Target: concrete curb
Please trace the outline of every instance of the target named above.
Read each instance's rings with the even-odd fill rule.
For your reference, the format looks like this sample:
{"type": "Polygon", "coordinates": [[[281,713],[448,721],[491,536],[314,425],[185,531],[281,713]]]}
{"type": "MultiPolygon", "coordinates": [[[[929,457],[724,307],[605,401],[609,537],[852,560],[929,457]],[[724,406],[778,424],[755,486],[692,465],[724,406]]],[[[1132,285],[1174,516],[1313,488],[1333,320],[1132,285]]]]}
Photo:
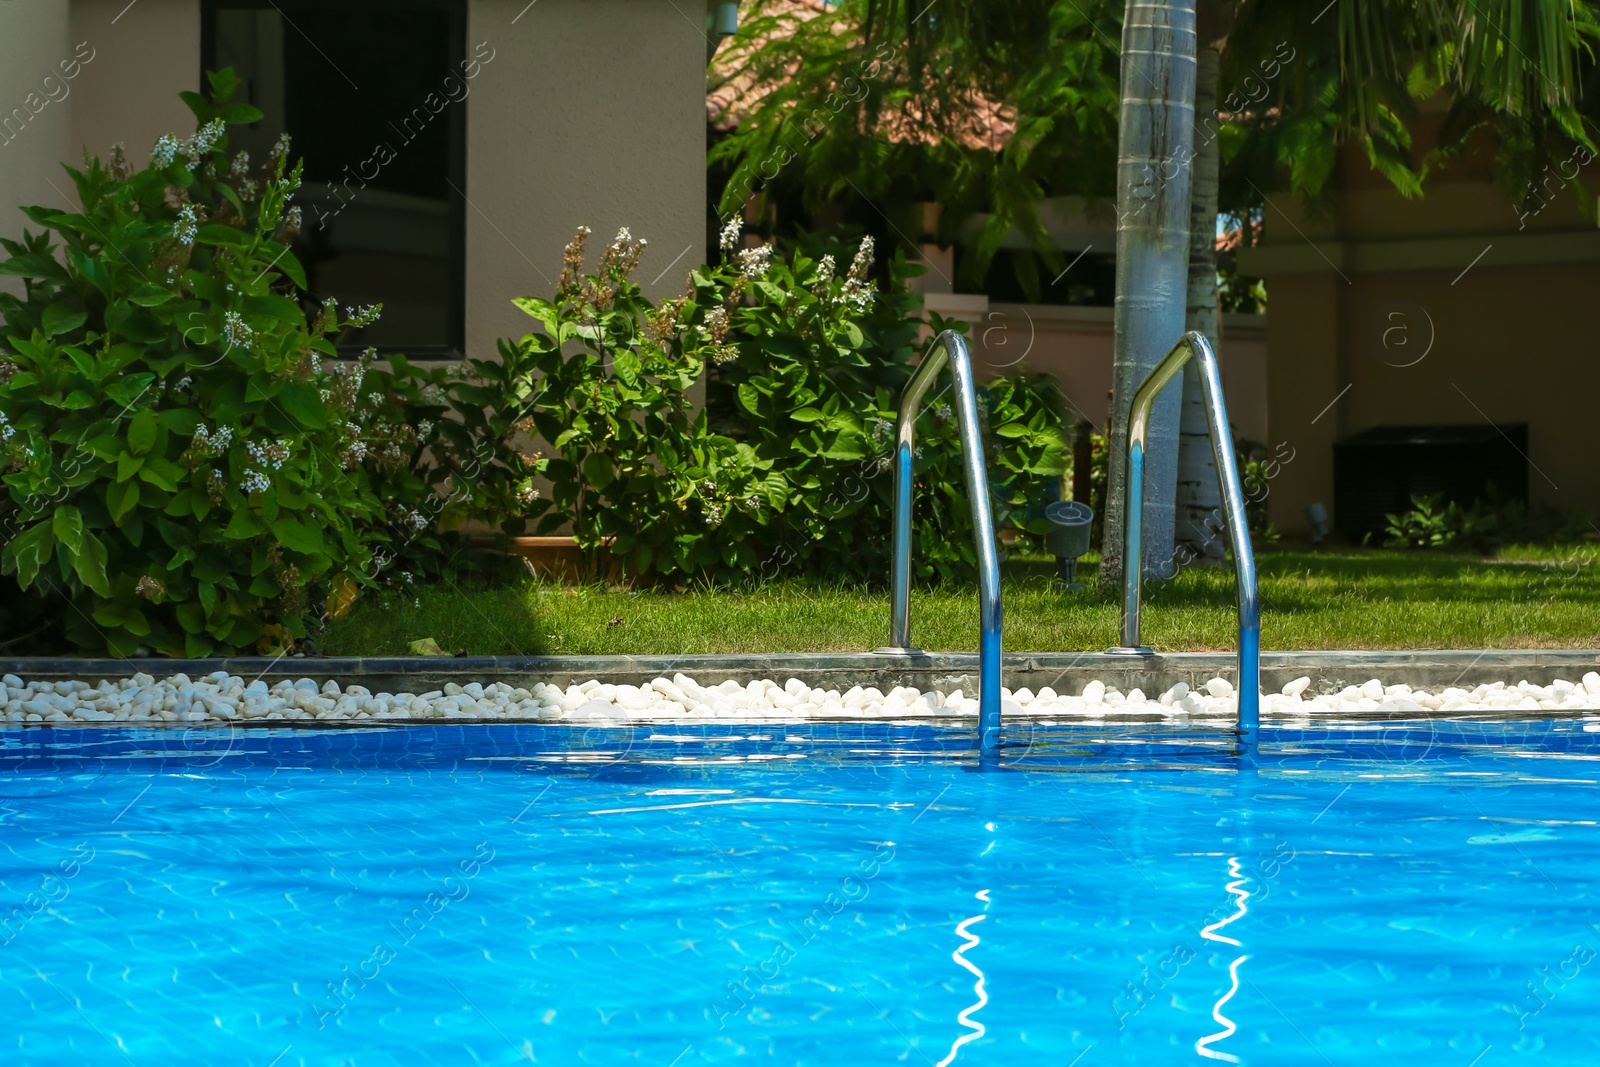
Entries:
{"type": "MultiPolygon", "coordinates": [[[[615,684],[641,684],[680,672],[710,686],[726,679],[772,678],[780,683],[793,676],[810,685],[846,690],[854,685],[976,691],[978,656],[968,653],[925,653],[903,657],[868,652],[650,656],[228,658],[193,660],[159,659],[122,660],[55,657],[0,658],[0,672],[31,680],[117,680],[141,671],[159,677],[182,673],[196,678],[216,672],[271,681],[302,678],[360,684],[376,692],[426,692],[451,681],[498,681],[521,687],[539,681],[566,686],[595,678],[615,684]]],[[[1274,693],[1295,677],[1311,677],[1310,695],[1334,692],[1372,678],[1435,691],[1451,685],[1470,688],[1483,683],[1528,681],[1545,686],[1559,677],[1577,683],[1587,671],[1600,671],[1600,649],[1586,650],[1440,650],[1271,652],[1262,654],[1262,690],[1274,693]]],[[[1237,681],[1236,658],[1231,652],[1161,653],[1140,657],[1087,653],[1014,653],[1003,658],[1003,684],[1012,689],[1049,687],[1074,694],[1096,678],[1125,692],[1137,686],[1152,696],[1181,681],[1193,686],[1215,676],[1237,681]]]]}

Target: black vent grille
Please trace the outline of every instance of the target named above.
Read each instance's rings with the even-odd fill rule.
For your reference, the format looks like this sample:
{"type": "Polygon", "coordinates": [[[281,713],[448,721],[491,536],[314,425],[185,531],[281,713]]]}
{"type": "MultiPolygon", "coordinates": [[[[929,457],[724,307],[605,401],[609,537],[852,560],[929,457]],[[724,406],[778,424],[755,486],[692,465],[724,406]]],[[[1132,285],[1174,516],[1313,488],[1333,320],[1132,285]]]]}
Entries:
{"type": "Polygon", "coordinates": [[[1394,427],[1375,427],[1334,444],[1335,501],[1334,516],[1335,528],[1355,542],[1369,534],[1381,539],[1387,526],[1386,514],[1409,510],[1411,495],[1441,494],[1445,500],[1466,508],[1476,502],[1527,502],[1527,423],[1501,425],[1394,427]]]}

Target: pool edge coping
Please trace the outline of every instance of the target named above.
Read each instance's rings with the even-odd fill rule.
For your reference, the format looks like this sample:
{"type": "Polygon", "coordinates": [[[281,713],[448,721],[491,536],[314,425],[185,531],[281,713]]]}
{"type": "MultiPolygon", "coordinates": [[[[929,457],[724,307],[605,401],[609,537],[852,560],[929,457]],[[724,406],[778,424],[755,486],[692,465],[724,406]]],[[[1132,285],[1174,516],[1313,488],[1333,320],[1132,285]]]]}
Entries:
{"type": "MultiPolygon", "coordinates": [[[[123,659],[56,657],[0,657],[0,672],[31,680],[120,680],[141,671],[162,678],[182,673],[194,679],[219,671],[246,678],[330,680],[390,691],[440,688],[447,681],[501,681],[524,686],[536,681],[567,685],[589,681],[640,684],[681,673],[709,686],[727,678],[798,678],[810,685],[912,685],[921,689],[976,689],[978,661],[977,653],[927,652],[904,656],[867,652],[807,652],[795,653],[565,656],[233,657],[193,659],[123,659]]],[[[1311,694],[1332,692],[1376,678],[1389,685],[1400,681],[1420,689],[1527,680],[1544,686],[1559,677],[1577,683],[1588,671],[1600,671],[1600,648],[1590,649],[1468,649],[1267,651],[1261,654],[1262,689],[1274,693],[1291,680],[1309,675],[1311,694]]],[[[1237,658],[1234,652],[1161,652],[1142,657],[1101,652],[1014,652],[1002,657],[1003,684],[1012,689],[1075,686],[1096,678],[1111,686],[1161,691],[1180,681],[1195,686],[1214,676],[1237,681],[1237,658]]]]}

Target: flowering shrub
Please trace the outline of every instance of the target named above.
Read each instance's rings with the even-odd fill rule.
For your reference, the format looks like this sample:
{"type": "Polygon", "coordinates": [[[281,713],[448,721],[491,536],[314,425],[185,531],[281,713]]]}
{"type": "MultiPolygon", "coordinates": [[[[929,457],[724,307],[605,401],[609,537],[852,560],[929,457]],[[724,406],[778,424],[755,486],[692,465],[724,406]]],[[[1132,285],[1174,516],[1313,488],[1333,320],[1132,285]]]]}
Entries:
{"type": "MultiPolygon", "coordinates": [[[[888,573],[893,500],[894,425],[900,397],[922,348],[919,298],[903,281],[919,270],[897,253],[888,265],[888,285],[880,293],[872,281],[874,241],[868,236],[851,255],[836,244],[786,258],[774,256],[770,246],[735,251],[739,238],[737,219],[722,232],[723,267],[696,276],[697,300],[714,304],[710,315],[727,316],[709,398],[720,430],[753,447],[757,467],[773,495],[775,514],[759,533],[763,573],[790,566],[882,581],[888,573]]],[[[959,436],[944,378],[918,422],[915,455],[913,563],[923,576],[964,577],[974,572],[976,558],[959,436]]],[[[1018,377],[994,383],[979,394],[986,423],[991,491],[999,521],[1048,492],[1064,461],[1057,402],[1042,382],[1018,377]]],[[[966,324],[946,322],[934,315],[933,332],[966,324]]],[[[1030,526],[1018,513],[1011,525],[1030,526]]]]}
{"type": "Polygon", "coordinates": [[[726,568],[749,571],[757,562],[743,535],[756,512],[750,450],[709,431],[705,411],[697,411],[686,394],[703,372],[702,345],[715,349],[714,326],[686,338],[676,324],[684,303],[669,301],[656,309],[630,278],[645,245],[623,229],[604,250],[593,275],[582,272],[588,229],[583,228],[569,245],[554,299],[523,298],[514,302],[543,327],[514,343],[500,342],[500,360],[468,360],[473,380],[455,391],[460,418],[454,463],[475,443],[481,451],[472,458],[481,492],[475,508],[482,517],[499,518],[507,532],[523,533],[531,518],[541,534],[569,525],[592,562],[603,543],[633,573],[652,576],[695,574],[726,568]],[[535,434],[558,452],[552,459],[531,450],[535,434]],[[551,496],[542,499],[533,487],[536,474],[547,478],[551,496]]]}
{"type": "MultiPolygon", "coordinates": [[[[876,292],[871,239],[855,250],[779,256],[770,245],[734,251],[738,231],[724,233],[725,263],[692,271],[684,295],[654,305],[630,279],[644,245],[624,230],[606,247],[593,274],[584,273],[585,229],[570,243],[555,298],[517,301],[543,328],[513,344],[502,341],[500,361],[470,361],[473,384],[458,390],[461,433],[495,457],[481,478],[482,514],[498,516],[507,532],[523,532],[531,515],[538,533],[570,525],[582,547],[592,553],[604,543],[630,574],[654,579],[771,577],[788,566],[881,579],[886,574],[892,491],[892,420],[918,348],[917,297],[901,284],[912,269],[898,255],[891,265],[888,293],[876,292]],[[702,378],[708,381],[708,404],[697,413],[688,392],[702,378]],[[542,473],[552,486],[549,500],[532,498],[533,477],[542,473]],[[550,458],[530,451],[535,435],[554,450],[550,458]]],[[[919,428],[916,527],[918,565],[924,574],[968,575],[976,562],[956,428],[947,403],[936,403],[919,428]]],[[[1060,421],[1046,392],[1031,381],[1000,382],[985,393],[992,443],[991,470],[1001,508],[1028,503],[1061,468],[1060,421]]]]}
{"type": "Polygon", "coordinates": [[[1,272],[23,278],[24,296],[0,295],[0,410],[7,493],[0,501],[1,568],[62,623],[78,646],[125,656],[143,650],[192,656],[282,644],[302,636],[334,585],[371,582],[372,545],[393,539],[380,487],[397,479],[421,495],[415,467],[426,437],[381,395],[397,376],[415,386],[416,375],[403,365],[374,382],[370,355],[356,364],[331,362],[340,331],[372,322],[380,308],[338,310],[331,301],[309,320],[299,298],[306,280],[289,247],[301,221],[291,202],[301,168],[288,165],[286,138],[259,167],[227,152],[227,124],[259,120],[257,109],[231,100],[237,81],[228,71],[211,75],[212,97],[183,94],[199,125],[191,137],[163,136],[142,169],[131,168],[118,145],[108,165],[95,159],[71,173],[83,209],[23,208],[42,231],[6,243],[1,272]]]}

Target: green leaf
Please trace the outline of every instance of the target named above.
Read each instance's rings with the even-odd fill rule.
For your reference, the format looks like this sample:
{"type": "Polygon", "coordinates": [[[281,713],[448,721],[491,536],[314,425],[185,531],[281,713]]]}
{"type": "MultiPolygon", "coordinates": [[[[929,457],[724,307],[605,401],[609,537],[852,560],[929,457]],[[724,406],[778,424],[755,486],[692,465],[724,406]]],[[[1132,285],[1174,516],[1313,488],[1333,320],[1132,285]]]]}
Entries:
{"type": "Polygon", "coordinates": [[[80,327],[86,322],[87,314],[83,307],[57,302],[46,307],[41,317],[41,328],[46,336],[53,337],[68,333],[80,327]]]}
{"type": "Polygon", "coordinates": [[[169,492],[176,492],[179,481],[186,475],[181,467],[157,454],[151,454],[144,457],[144,462],[138,473],[143,481],[169,492]]]}
{"type": "Polygon", "coordinates": [[[267,532],[266,528],[254,512],[248,508],[240,508],[233,513],[222,534],[226,539],[241,540],[267,532]]]}
{"type": "Polygon", "coordinates": [[[616,476],[610,457],[602,453],[595,452],[585,457],[582,466],[584,476],[591,486],[597,489],[602,489],[613,482],[616,476]]]}
{"type": "Polygon", "coordinates": [[[83,539],[83,526],[81,513],[77,507],[69,505],[63,505],[56,508],[52,520],[52,528],[55,539],[74,554],[80,550],[83,539]]]}
{"type": "Polygon", "coordinates": [[[756,388],[751,383],[741,383],[737,388],[737,396],[742,406],[752,414],[757,416],[761,414],[759,406],[760,394],[756,388]]]}
{"type": "Polygon", "coordinates": [[[326,408],[315,385],[310,383],[289,383],[284,385],[277,399],[284,412],[304,427],[310,429],[321,429],[327,426],[326,408]]]}
{"type": "Polygon", "coordinates": [[[205,626],[205,612],[200,604],[193,602],[187,602],[176,605],[175,613],[181,626],[188,634],[197,635],[203,631],[205,626]]]}
{"type": "Polygon", "coordinates": [[[281,517],[270,525],[272,532],[283,546],[294,551],[310,555],[322,553],[325,549],[321,530],[304,522],[289,517],[281,517]]]}
{"type": "Polygon", "coordinates": [[[157,436],[158,424],[155,412],[149,408],[141,411],[130,421],[127,433],[128,449],[135,455],[144,455],[154,446],[157,436]]]}
{"type": "Polygon", "coordinates": [[[37,524],[12,540],[5,550],[16,561],[18,582],[22,589],[29,588],[42,565],[51,559],[55,542],[50,521],[44,521],[37,524]]]}
{"type": "Polygon", "coordinates": [[[138,504],[140,497],[140,486],[137,481],[130,480],[122,482],[115,482],[106,489],[106,500],[113,523],[118,523],[138,504]]]}
{"type": "Polygon", "coordinates": [[[203,420],[199,412],[192,408],[171,408],[160,412],[157,416],[159,423],[173,433],[183,436],[192,436],[203,420]]]}
{"type": "Polygon", "coordinates": [[[225,122],[230,125],[246,125],[258,122],[264,117],[262,111],[251,105],[241,102],[233,102],[224,104],[217,108],[217,115],[225,122]]]}
{"type": "Polygon", "coordinates": [[[0,262],[0,274],[20,276],[26,278],[40,279],[62,285],[69,285],[70,279],[67,273],[53,256],[46,252],[35,252],[12,257],[4,262],[0,262]]]}
{"type": "Polygon", "coordinates": [[[107,551],[103,543],[91,533],[84,532],[82,539],[82,544],[73,562],[75,571],[80,581],[102,597],[110,597],[110,590],[106,571],[107,551]]]}
{"type": "Polygon", "coordinates": [[[307,289],[307,281],[304,269],[295,256],[281,245],[271,241],[263,241],[260,253],[265,256],[269,265],[283,273],[295,286],[299,290],[307,289]]]}
{"type": "Polygon", "coordinates": [[[128,481],[138,472],[145,462],[144,457],[136,457],[127,452],[121,452],[117,458],[117,470],[116,481],[121,482],[128,481]]]}
{"type": "Polygon", "coordinates": [[[790,413],[790,418],[795,421],[806,423],[820,421],[827,417],[824,412],[814,407],[802,407],[790,413]]]}
{"type": "Polygon", "coordinates": [[[117,405],[124,407],[130,406],[148,390],[155,379],[155,374],[142,372],[119,377],[106,384],[103,389],[104,395],[117,405]]]}
{"type": "Polygon", "coordinates": [[[242,250],[250,248],[254,241],[253,235],[223,224],[208,224],[199,228],[195,240],[197,245],[201,244],[233,248],[242,250]]]}
{"type": "Polygon", "coordinates": [[[150,307],[157,306],[174,298],[176,294],[172,291],[155,285],[148,284],[138,287],[125,298],[130,302],[141,307],[150,307]]]}

